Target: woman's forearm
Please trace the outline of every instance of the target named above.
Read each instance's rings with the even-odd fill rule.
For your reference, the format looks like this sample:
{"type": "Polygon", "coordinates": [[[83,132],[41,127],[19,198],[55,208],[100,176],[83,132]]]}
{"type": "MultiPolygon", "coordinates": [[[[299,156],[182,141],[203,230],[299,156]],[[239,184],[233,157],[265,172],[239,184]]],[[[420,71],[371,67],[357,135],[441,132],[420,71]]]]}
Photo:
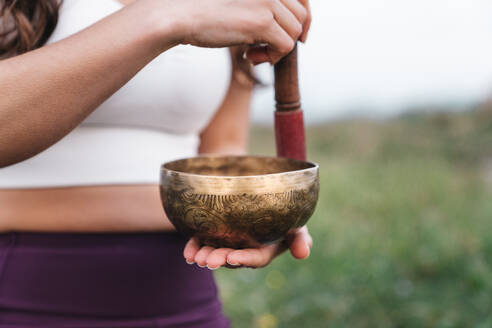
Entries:
{"type": "Polygon", "coordinates": [[[200,145],[198,151],[201,154],[216,154],[243,155],[247,153],[249,132],[249,116],[253,85],[244,74],[238,68],[233,66],[231,81],[228,92],[222,104],[213,118],[200,135],[200,145]]]}
{"type": "Polygon", "coordinates": [[[66,135],[99,105],[121,87],[152,59],[177,43],[175,29],[179,27],[171,11],[167,17],[157,17],[144,2],[136,2],[80,32],[66,39],[19,56],[0,61],[0,168],[26,159],[42,151],[66,135]]]}

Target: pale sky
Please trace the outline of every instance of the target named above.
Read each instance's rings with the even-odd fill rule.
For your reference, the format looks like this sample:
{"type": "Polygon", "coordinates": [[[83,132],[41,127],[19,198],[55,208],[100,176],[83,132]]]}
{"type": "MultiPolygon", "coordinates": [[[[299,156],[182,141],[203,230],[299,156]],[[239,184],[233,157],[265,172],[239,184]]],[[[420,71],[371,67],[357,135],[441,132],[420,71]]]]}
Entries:
{"type": "MultiPolygon", "coordinates": [[[[492,0],[312,0],[313,24],[308,43],[300,48],[300,72],[302,100],[307,121],[313,122],[327,118],[336,118],[356,111],[368,115],[375,115],[399,112],[409,107],[431,103],[438,104],[475,102],[492,95],[492,0]]],[[[274,106],[272,88],[256,92],[253,108],[253,118],[257,121],[270,122],[274,106]]],[[[268,65],[262,65],[260,75],[268,82],[272,69],[268,65]]]]}

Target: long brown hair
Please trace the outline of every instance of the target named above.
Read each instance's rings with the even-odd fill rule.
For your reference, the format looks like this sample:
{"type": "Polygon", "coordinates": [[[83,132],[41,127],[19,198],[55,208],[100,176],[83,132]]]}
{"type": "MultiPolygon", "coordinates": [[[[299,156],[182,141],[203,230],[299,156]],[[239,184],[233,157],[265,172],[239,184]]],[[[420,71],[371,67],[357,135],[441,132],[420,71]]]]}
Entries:
{"type": "Polygon", "coordinates": [[[45,44],[55,28],[58,20],[58,13],[61,0],[0,0],[0,59],[17,55],[40,47],[45,44]]]}

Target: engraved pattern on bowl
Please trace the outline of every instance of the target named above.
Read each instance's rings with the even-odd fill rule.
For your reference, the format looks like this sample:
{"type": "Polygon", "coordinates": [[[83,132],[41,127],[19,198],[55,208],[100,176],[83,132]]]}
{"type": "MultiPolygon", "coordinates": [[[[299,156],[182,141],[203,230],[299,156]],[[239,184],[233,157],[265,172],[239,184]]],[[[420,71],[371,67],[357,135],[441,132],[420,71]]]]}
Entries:
{"type": "Polygon", "coordinates": [[[274,242],[283,238],[290,229],[303,226],[314,212],[318,197],[319,185],[318,166],[313,163],[274,157],[244,156],[204,156],[170,162],[162,165],[160,191],[164,210],[176,229],[188,237],[195,236],[205,245],[236,248],[253,247],[274,242]]]}

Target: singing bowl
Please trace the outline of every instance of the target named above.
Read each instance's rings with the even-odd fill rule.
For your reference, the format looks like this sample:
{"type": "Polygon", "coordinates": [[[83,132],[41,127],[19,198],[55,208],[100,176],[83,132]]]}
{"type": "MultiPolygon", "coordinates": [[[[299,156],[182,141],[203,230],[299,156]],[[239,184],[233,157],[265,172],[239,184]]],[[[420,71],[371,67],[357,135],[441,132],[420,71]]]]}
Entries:
{"type": "Polygon", "coordinates": [[[206,156],[179,160],[163,164],[161,168],[160,193],[163,206],[168,217],[178,231],[189,237],[196,236],[203,245],[235,248],[256,247],[282,239],[290,229],[303,226],[313,214],[317,202],[319,189],[319,169],[317,164],[284,158],[249,156],[206,156]]]}

